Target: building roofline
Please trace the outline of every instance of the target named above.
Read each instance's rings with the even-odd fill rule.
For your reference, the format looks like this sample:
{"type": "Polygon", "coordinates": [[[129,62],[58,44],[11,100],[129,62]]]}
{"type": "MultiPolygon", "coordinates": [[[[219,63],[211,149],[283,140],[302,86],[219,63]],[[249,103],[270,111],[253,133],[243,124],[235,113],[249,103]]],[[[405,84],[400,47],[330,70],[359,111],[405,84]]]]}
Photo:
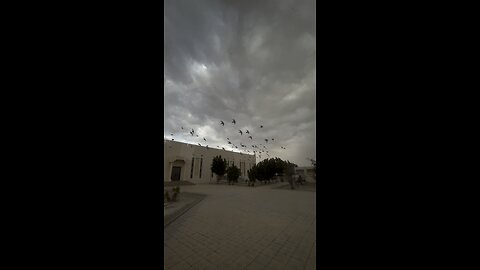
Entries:
{"type": "MultiPolygon", "coordinates": [[[[175,143],[187,145],[204,148],[206,149],[206,147],[204,146],[199,146],[195,144],[186,143],[186,142],[175,141],[164,139],[164,143],[175,143]]],[[[249,156],[256,157],[254,156],[256,155],[252,154],[237,152],[233,151],[225,149],[226,150],[215,148],[217,147],[210,147],[210,149],[224,151],[232,153],[234,153],[249,156]]]]}

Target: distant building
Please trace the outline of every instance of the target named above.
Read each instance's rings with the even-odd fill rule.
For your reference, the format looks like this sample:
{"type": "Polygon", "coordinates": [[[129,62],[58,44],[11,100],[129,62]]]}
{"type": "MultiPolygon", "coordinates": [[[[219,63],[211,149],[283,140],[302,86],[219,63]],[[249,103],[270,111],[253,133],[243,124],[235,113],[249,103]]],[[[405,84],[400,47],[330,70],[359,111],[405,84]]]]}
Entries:
{"type": "Polygon", "coordinates": [[[304,167],[296,167],[295,169],[295,173],[302,176],[302,178],[309,182],[315,182],[315,171],[313,166],[308,166],[304,167]]]}
{"type": "Polygon", "coordinates": [[[219,155],[227,161],[227,167],[232,164],[239,168],[241,173],[240,181],[247,178],[247,171],[256,164],[255,155],[249,155],[210,147],[207,149],[207,147],[173,141],[164,140],[164,181],[176,181],[180,180],[185,181],[189,181],[195,183],[207,183],[212,181],[216,181],[216,175],[211,172],[211,165],[214,157],[219,155]]]}

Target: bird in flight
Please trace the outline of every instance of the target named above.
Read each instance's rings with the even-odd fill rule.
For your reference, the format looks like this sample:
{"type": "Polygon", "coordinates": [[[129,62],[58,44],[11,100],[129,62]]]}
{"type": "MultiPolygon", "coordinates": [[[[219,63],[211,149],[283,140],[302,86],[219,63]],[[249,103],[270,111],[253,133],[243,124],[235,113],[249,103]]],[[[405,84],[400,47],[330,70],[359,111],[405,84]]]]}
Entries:
{"type": "Polygon", "coordinates": [[[203,137],[204,141],[206,141],[205,136],[204,139],[203,137]]]}
{"type": "Polygon", "coordinates": [[[232,119],[232,123],[235,124],[236,124],[236,123],[235,119],[232,119]]]}
{"type": "Polygon", "coordinates": [[[194,129],[192,129],[191,133],[193,134],[194,133],[194,129]]]}
{"type": "Polygon", "coordinates": [[[250,139],[252,139],[252,136],[249,136],[250,139]]]}
{"type": "Polygon", "coordinates": [[[243,133],[240,129],[239,132],[242,136],[243,134],[243,133]]]}
{"type": "Polygon", "coordinates": [[[250,134],[248,130],[247,129],[246,134],[250,134]]]}
{"type": "Polygon", "coordinates": [[[228,143],[228,144],[232,144],[229,140],[228,143]]]}
{"type": "Polygon", "coordinates": [[[200,145],[202,144],[198,143],[199,146],[202,146],[200,145]]]}
{"type": "Polygon", "coordinates": [[[270,139],[273,141],[274,141],[274,138],[270,139]]]}
{"type": "Polygon", "coordinates": [[[268,144],[268,139],[266,139],[265,140],[268,144]]]}
{"type": "Polygon", "coordinates": [[[183,130],[184,128],[182,125],[181,129],[183,130]]]}
{"type": "Polygon", "coordinates": [[[171,140],[174,141],[173,137],[171,140]]]}
{"type": "Polygon", "coordinates": [[[226,150],[224,149],[226,148],[222,147],[223,150],[226,150]]]}
{"type": "Polygon", "coordinates": [[[220,121],[221,125],[224,126],[224,122],[222,121],[220,121]]]}
{"type": "Polygon", "coordinates": [[[173,133],[170,135],[173,136],[173,133]]]}
{"type": "Polygon", "coordinates": [[[261,125],[260,128],[263,128],[263,125],[261,125]]]}

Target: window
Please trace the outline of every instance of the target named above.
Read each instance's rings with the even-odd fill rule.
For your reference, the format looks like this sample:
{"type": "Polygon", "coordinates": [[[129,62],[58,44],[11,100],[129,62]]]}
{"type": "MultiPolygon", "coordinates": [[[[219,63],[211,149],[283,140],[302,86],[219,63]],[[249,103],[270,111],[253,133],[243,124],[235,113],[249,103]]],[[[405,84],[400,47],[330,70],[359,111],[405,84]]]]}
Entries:
{"type": "Polygon", "coordinates": [[[193,174],[194,162],[194,157],[192,157],[191,167],[191,171],[190,178],[193,178],[193,174]]]}
{"type": "Polygon", "coordinates": [[[194,170],[194,175],[197,175],[198,177],[199,173],[200,167],[199,169],[200,162],[200,158],[196,158],[196,160],[194,170]]]}
{"type": "Polygon", "coordinates": [[[200,167],[199,178],[202,178],[202,174],[203,160],[203,156],[200,160],[200,167]]]}

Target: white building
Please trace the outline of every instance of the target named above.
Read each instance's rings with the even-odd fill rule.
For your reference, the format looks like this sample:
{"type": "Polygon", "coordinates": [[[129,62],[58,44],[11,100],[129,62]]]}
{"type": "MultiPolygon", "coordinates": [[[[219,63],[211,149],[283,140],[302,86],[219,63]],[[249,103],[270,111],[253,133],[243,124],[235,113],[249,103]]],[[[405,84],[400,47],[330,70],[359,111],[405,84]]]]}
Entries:
{"type": "Polygon", "coordinates": [[[227,167],[233,164],[240,169],[241,175],[239,181],[247,178],[247,171],[257,163],[254,155],[243,154],[231,151],[213,148],[208,148],[201,146],[173,141],[164,140],[164,181],[178,181],[176,180],[189,181],[195,183],[207,183],[212,181],[216,181],[216,175],[211,172],[211,165],[214,157],[219,155],[227,161],[227,167]]]}
{"type": "Polygon", "coordinates": [[[295,170],[295,174],[297,175],[301,175],[303,179],[304,179],[308,182],[315,182],[315,171],[313,166],[308,166],[304,167],[296,167],[295,170]]]}

